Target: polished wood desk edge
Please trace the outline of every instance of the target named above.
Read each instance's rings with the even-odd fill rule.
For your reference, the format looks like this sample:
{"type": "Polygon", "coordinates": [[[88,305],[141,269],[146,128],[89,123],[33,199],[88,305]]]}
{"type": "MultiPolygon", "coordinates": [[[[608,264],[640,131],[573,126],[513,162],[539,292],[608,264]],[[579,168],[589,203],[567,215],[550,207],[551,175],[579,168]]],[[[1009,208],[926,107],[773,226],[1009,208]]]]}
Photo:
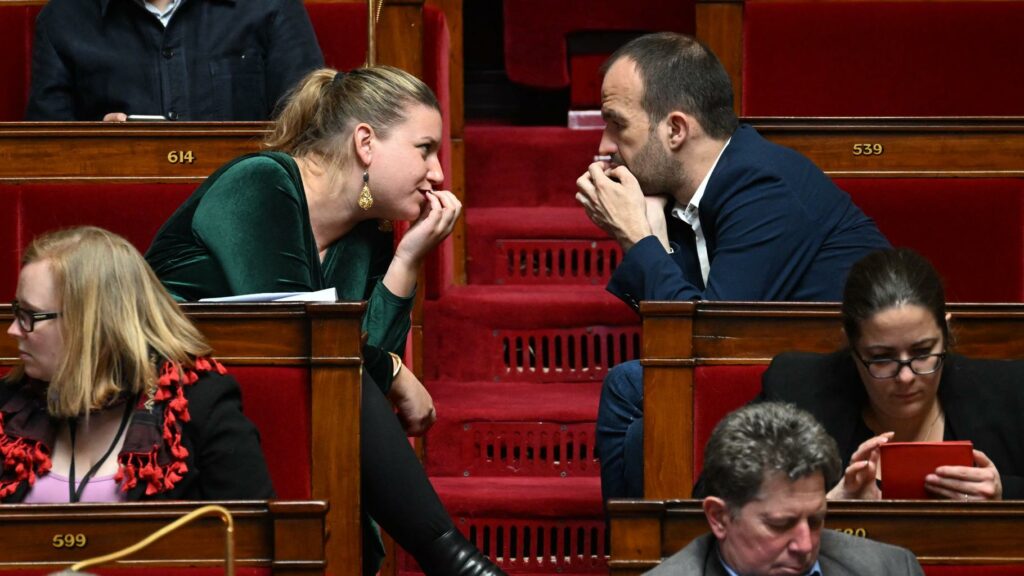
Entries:
{"type": "MultiPolygon", "coordinates": [[[[1024,116],[1001,116],[985,117],[963,116],[935,117],[780,117],[751,116],[739,118],[740,122],[749,124],[760,130],[776,132],[820,132],[837,131],[842,132],[859,131],[888,132],[893,131],[926,132],[944,131],[969,133],[984,132],[1024,132],[1024,116]]],[[[200,122],[142,122],[120,123],[76,121],[64,122],[0,122],[0,138],[6,135],[71,136],[164,136],[168,135],[235,136],[264,136],[270,129],[272,122],[242,121],[200,122]]],[[[10,5],[9,1],[0,0],[0,5],[10,5]]]]}
{"type": "Polygon", "coordinates": [[[63,520],[74,519],[104,518],[113,516],[147,518],[175,518],[205,505],[219,505],[228,509],[234,516],[242,518],[270,514],[276,517],[296,516],[300,517],[323,516],[329,509],[329,503],[325,500],[271,500],[186,501],[165,501],[102,503],[52,504],[0,504],[0,522],[24,519],[31,520],[44,520],[50,518],[63,520]]]}
{"type": "Polygon", "coordinates": [[[153,137],[186,136],[210,138],[233,137],[263,137],[270,131],[272,124],[268,122],[248,122],[236,121],[214,122],[130,122],[120,123],[73,121],[71,122],[0,122],[0,138],[11,137],[23,138],[28,136],[57,138],[104,137],[130,137],[134,138],[153,137]]]}
{"type": "MultiPolygon", "coordinates": [[[[840,317],[840,302],[755,302],[733,301],[688,301],[684,302],[666,301],[646,301],[640,303],[640,313],[643,318],[713,316],[760,317],[840,317]]],[[[1024,317],[1024,303],[947,303],[947,309],[954,317],[975,318],[1009,318],[1024,317]]]]}
{"type": "MultiPolygon", "coordinates": [[[[937,516],[942,515],[982,517],[998,515],[1024,518],[1024,500],[1009,500],[965,503],[954,501],[928,500],[917,500],[843,501],[828,501],[828,514],[838,513],[842,515],[865,514],[881,516],[894,515],[937,516]]],[[[611,518],[630,517],[636,515],[662,514],[666,516],[695,514],[703,517],[702,499],[611,499],[606,505],[611,518]]]]}

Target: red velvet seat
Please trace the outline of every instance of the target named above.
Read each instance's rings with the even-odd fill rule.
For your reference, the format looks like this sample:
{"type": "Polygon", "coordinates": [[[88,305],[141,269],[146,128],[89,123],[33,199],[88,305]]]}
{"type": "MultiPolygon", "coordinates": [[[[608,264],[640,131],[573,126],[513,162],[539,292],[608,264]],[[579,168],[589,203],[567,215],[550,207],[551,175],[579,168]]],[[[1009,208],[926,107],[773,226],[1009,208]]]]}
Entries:
{"type": "Polygon", "coordinates": [[[266,366],[228,366],[228,371],[239,381],[242,391],[244,413],[255,424],[261,435],[261,444],[269,469],[277,497],[281,499],[309,499],[311,495],[311,403],[309,383],[310,379],[309,370],[305,368],[266,366]]]}
{"type": "Polygon", "coordinates": [[[0,54],[4,54],[0,61],[0,78],[4,78],[4,89],[0,91],[0,121],[16,121],[24,118],[29,88],[32,44],[35,19],[42,5],[0,5],[0,54]]]}
{"type": "MultiPolygon", "coordinates": [[[[504,0],[504,36],[506,73],[511,81],[534,87],[549,89],[565,88],[571,84],[567,40],[571,34],[592,31],[641,32],[666,30],[691,33],[695,30],[695,3],[691,0],[679,2],[662,2],[655,0],[643,0],[631,3],[627,9],[617,0],[564,0],[557,2],[542,0],[504,0]]],[[[596,64],[600,63],[605,55],[594,58],[582,57],[573,61],[583,71],[571,70],[575,105],[599,103],[599,82],[596,82],[596,64]]]]}
{"type": "Polygon", "coordinates": [[[1024,302],[1024,180],[987,178],[895,179],[837,179],[839,186],[850,193],[855,203],[871,216],[893,245],[913,248],[931,261],[945,280],[947,300],[953,302],[1024,302]]]}
{"type": "Polygon", "coordinates": [[[1015,72],[1024,57],[1024,43],[1020,43],[1020,27],[1024,19],[1024,3],[992,1],[908,2],[867,1],[847,2],[748,0],[744,7],[742,114],[750,116],[1007,116],[1024,114],[1024,82],[1015,72]]]}
{"type": "Polygon", "coordinates": [[[698,477],[702,469],[704,448],[716,424],[728,413],[742,406],[757,396],[761,388],[761,377],[768,364],[754,365],[698,366],[694,372],[694,432],[693,436],[694,448],[694,478],[698,477]]]}

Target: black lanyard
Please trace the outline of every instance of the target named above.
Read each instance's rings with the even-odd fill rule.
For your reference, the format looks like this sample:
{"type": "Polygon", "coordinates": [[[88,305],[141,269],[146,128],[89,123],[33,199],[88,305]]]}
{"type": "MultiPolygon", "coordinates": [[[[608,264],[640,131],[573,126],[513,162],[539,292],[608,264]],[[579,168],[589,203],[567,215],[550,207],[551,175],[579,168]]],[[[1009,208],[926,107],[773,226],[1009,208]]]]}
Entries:
{"type": "Polygon", "coordinates": [[[127,399],[125,408],[118,431],[109,447],[100,460],[91,467],[76,490],[75,456],[76,426],[76,420],[69,420],[70,449],[69,486],[69,494],[70,502],[75,503],[79,502],[87,484],[111,454],[117,445],[128,424],[132,411],[134,403],[131,399],[127,399]]]}

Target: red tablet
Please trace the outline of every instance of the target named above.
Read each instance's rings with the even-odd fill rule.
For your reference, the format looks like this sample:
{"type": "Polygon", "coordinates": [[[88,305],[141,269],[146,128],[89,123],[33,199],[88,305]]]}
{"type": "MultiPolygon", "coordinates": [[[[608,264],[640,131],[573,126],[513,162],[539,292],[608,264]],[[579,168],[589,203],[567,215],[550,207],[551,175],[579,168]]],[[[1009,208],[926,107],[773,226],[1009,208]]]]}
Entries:
{"type": "Polygon", "coordinates": [[[882,497],[886,499],[920,499],[937,498],[924,489],[924,478],[938,467],[943,465],[974,466],[972,441],[951,441],[949,442],[890,442],[881,445],[882,497]]]}

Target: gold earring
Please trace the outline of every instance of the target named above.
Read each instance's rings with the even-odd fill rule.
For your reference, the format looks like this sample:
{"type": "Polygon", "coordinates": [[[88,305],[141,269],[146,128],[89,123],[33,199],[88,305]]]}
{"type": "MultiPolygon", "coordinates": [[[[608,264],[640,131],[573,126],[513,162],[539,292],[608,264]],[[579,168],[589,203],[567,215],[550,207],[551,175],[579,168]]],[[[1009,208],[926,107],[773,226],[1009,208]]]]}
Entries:
{"type": "Polygon", "coordinates": [[[368,185],[369,176],[367,171],[364,171],[363,176],[363,186],[358,198],[358,205],[363,211],[368,210],[373,206],[374,200],[370,189],[368,185]]]}

